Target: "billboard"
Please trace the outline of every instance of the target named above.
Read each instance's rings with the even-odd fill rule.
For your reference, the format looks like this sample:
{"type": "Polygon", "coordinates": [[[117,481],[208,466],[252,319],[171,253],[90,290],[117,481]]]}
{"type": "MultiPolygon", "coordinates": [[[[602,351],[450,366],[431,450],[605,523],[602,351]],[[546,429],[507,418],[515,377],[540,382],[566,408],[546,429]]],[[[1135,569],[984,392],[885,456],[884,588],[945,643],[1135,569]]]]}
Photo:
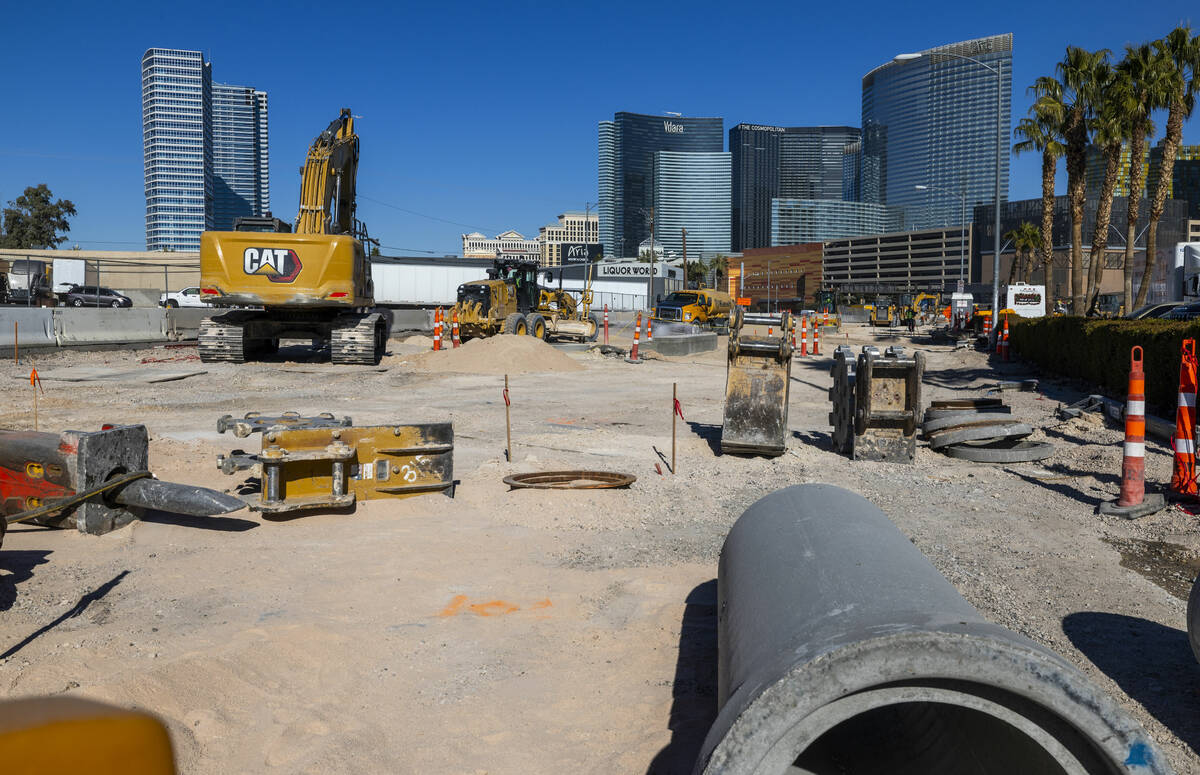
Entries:
{"type": "Polygon", "coordinates": [[[602,245],[598,243],[563,243],[559,245],[562,264],[586,263],[598,261],[602,252],[602,245]]]}

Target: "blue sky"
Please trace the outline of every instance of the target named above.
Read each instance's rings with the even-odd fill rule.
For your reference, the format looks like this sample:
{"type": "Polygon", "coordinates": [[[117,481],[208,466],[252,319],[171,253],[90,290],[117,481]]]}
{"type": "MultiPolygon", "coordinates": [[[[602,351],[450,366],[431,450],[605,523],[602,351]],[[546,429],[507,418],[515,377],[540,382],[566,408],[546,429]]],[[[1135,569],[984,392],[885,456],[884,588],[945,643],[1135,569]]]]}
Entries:
{"type": "MultiPolygon", "coordinates": [[[[362,145],[359,215],[392,254],[459,253],[461,232],[515,228],[530,236],[560,213],[596,202],[597,122],[619,110],[724,117],[726,129],[741,121],[782,125],[860,124],[861,75],[899,53],[1002,32],[1014,32],[1014,122],[1029,107],[1024,87],[1052,69],[1067,44],[1121,51],[1124,45],[1160,37],[1183,20],[1200,25],[1200,7],[1192,2],[977,2],[721,3],[251,3],[17,3],[5,8],[0,64],[4,82],[0,126],[0,201],[13,200],[26,185],[46,182],[57,196],[73,199],[78,209],[68,243],[96,249],[143,249],[144,207],[140,113],[140,57],[151,46],[202,50],[213,64],[214,80],[267,90],[270,101],[272,209],[289,221],[297,211],[298,169],[310,140],[346,105],[354,110],[362,145]]],[[[1011,198],[1040,196],[1039,161],[1023,156],[1012,167],[1011,198]]],[[[1200,118],[1185,124],[1184,142],[1200,143],[1200,118]]]]}

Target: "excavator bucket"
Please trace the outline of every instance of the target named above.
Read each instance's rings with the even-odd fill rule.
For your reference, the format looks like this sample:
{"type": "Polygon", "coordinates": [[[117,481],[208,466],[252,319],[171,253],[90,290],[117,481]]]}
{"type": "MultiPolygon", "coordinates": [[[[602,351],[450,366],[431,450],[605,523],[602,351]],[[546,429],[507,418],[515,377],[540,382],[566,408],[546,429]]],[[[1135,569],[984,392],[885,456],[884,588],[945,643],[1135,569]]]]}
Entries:
{"type": "Polygon", "coordinates": [[[725,453],[779,456],[786,450],[786,444],[790,375],[792,352],[789,336],[791,321],[789,312],[773,315],[745,314],[738,308],[732,318],[729,342],[726,393],[720,449],[725,453]],[[749,326],[778,328],[778,335],[750,334],[749,326]]]}

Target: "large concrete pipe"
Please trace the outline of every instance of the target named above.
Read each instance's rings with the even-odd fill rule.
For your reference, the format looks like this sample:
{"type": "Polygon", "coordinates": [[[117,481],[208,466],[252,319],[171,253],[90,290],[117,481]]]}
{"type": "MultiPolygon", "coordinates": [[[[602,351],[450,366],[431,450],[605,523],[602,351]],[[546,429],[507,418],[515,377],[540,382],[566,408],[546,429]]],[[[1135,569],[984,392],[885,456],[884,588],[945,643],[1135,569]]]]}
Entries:
{"type": "Polygon", "coordinates": [[[724,544],[719,565],[719,714],[705,741],[696,773],[783,775],[850,773],[953,773],[957,775],[1028,773],[1169,773],[1172,769],[1140,724],[1069,663],[1042,646],[983,619],[878,508],[860,496],[830,485],[792,485],[759,500],[737,520],[724,544]]]}

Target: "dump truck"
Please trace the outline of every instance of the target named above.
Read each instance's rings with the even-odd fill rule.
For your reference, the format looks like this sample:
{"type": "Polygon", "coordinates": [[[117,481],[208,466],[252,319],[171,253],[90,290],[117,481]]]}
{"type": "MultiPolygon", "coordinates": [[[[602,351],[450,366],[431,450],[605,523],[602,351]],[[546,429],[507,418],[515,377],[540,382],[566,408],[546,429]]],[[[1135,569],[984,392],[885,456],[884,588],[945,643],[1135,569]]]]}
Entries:
{"type": "Polygon", "coordinates": [[[199,332],[199,355],[203,362],[242,362],[277,350],[281,338],[310,339],[318,348],[328,344],[333,364],[377,364],[382,359],[390,329],[389,313],[374,309],[372,273],[363,244],[371,242],[362,223],[355,219],[355,187],[360,145],[350,109],[344,110],[311,144],[302,173],[300,207],[294,232],[284,230],[285,223],[266,221],[275,231],[263,231],[263,218],[244,221],[233,231],[207,231],[200,236],[201,301],[212,307],[231,308],[202,320],[199,332]]]}
{"type": "Polygon", "coordinates": [[[656,304],[652,317],[656,321],[687,323],[712,328],[728,328],[732,303],[730,294],[706,288],[675,291],[656,304]]]}

